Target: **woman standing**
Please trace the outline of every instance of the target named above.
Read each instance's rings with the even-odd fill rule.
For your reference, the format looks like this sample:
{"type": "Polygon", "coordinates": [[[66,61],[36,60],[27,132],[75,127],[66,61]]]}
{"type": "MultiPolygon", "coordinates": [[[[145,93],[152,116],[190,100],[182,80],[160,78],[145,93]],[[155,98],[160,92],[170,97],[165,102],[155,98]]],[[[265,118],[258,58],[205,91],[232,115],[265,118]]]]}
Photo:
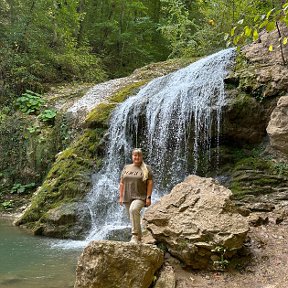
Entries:
{"type": "Polygon", "coordinates": [[[141,232],[140,213],[142,208],[147,207],[151,205],[151,199],[153,184],[153,177],[152,172],[150,166],[146,165],[143,161],[143,154],[140,148],[135,148],[132,152],[132,164],[126,165],[125,166],[121,174],[120,185],[120,194],[119,201],[120,205],[125,204],[128,213],[130,218],[132,229],[132,237],[130,242],[135,243],[141,243],[142,230],[141,232]]]}

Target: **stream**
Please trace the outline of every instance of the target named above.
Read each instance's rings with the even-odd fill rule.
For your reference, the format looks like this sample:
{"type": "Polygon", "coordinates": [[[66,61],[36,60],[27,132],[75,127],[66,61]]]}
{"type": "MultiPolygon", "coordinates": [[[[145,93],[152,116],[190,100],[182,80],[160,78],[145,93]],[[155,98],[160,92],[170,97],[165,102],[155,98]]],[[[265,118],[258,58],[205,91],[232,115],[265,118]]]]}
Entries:
{"type": "Polygon", "coordinates": [[[65,249],[57,244],[64,241],[40,237],[36,237],[30,234],[26,231],[13,226],[11,219],[0,218],[0,288],[69,288],[74,286],[75,276],[75,272],[78,258],[82,252],[83,246],[72,249],[65,249]]]}

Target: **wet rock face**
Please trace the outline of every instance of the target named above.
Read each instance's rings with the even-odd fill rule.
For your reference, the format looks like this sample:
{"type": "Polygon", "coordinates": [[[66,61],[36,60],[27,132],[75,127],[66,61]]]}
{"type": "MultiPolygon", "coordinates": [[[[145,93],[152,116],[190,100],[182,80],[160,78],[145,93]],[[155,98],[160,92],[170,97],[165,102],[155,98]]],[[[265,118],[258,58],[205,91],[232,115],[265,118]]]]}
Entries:
{"type": "Polygon", "coordinates": [[[147,222],[147,229],[150,230],[154,238],[168,249],[169,253],[195,269],[200,269],[212,266],[214,261],[219,255],[214,253],[215,248],[220,252],[219,247],[228,251],[235,251],[241,248],[248,232],[248,224],[246,219],[238,213],[230,198],[232,194],[230,190],[218,184],[211,178],[202,178],[191,174],[185,181],[177,185],[172,189],[171,193],[163,197],[145,213],[144,218],[147,222]]]}
{"type": "Polygon", "coordinates": [[[265,135],[266,121],[267,118],[265,110],[261,104],[254,98],[244,94],[238,94],[235,98],[232,94],[230,90],[228,105],[224,107],[223,114],[223,126],[222,137],[225,142],[232,143],[229,145],[233,145],[233,143],[237,143],[239,145],[246,143],[253,144],[260,143],[265,135]]]}
{"type": "Polygon", "coordinates": [[[268,125],[267,129],[266,129],[270,139],[270,146],[271,148],[279,151],[287,155],[288,153],[288,144],[287,140],[288,134],[288,96],[284,96],[279,99],[279,100],[276,107],[273,111],[271,115],[269,124],[268,125]]]}
{"type": "Polygon", "coordinates": [[[155,246],[145,245],[140,245],[128,243],[112,241],[93,241],[85,248],[79,259],[76,274],[76,280],[74,288],[121,288],[125,287],[134,288],[148,288],[151,284],[153,280],[155,272],[160,268],[164,260],[163,252],[155,246]]]}

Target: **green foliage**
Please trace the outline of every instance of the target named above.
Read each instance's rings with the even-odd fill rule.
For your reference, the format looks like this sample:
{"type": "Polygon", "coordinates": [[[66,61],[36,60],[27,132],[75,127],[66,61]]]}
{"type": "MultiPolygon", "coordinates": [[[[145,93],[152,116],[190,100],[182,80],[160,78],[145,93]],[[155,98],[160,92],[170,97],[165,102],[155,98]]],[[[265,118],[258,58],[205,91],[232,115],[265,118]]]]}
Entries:
{"type": "Polygon", "coordinates": [[[4,6],[0,10],[0,71],[3,81],[2,85],[3,89],[0,89],[0,98],[1,102],[10,101],[9,97],[22,93],[27,89],[41,93],[47,90],[47,83],[52,83],[64,81],[102,81],[105,77],[101,62],[98,56],[91,52],[90,46],[84,41],[80,45],[78,40],[84,15],[79,8],[80,4],[78,0],[65,1],[56,2],[51,0],[46,1],[42,0],[36,1],[19,0],[11,2],[7,2],[0,1],[4,6]]]}
{"type": "Polygon", "coordinates": [[[4,110],[6,109],[2,109],[1,111],[0,109],[0,123],[4,121],[5,121],[5,120],[7,117],[7,111],[4,110]]]}
{"type": "Polygon", "coordinates": [[[23,112],[27,114],[33,114],[37,113],[45,102],[41,97],[41,95],[32,91],[28,90],[25,90],[27,91],[20,96],[22,97],[17,98],[16,103],[17,107],[23,112]]]}
{"type": "Polygon", "coordinates": [[[14,205],[13,200],[8,200],[3,202],[2,201],[1,205],[3,208],[8,210],[12,208],[13,208],[14,205]]]}
{"type": "Polygon", "coordinates": [[[30,134],[38,134],[42,131],[41,130],[39,125],[33,125],[28,127],[27,126],[27,130],[28,130],[30,134]]]}
{"type": "Polygon", "coordinates": [[[195,24],[195,20],[190,15],[188,8],[183,1],[179,0],[161,0],[162,8],[162,13],[168,17],[163,18],[159,29],[163,35],[170,43],[172,52],[169,56],[179,56],[183,55],[183,51],[193,42],[193,35],[199,27],[195,24]]]}
{"type": "Polygon", "coordinates": [[[214,268],[218,270],[222,270],[222,271],[226,269],[230,262],[226,259],[225,260],[225,255],[227,251],[227,249],[225,247],[221,246],[217,246],[210,252],[217,253],[215,254],[219,255],[219,260],[214,260],[213,263],[214,268]]]}
{"type": "MultiPolygon", "coordinates": [[[[265,9],[259,10],[254,9],[253,17],[252,21],[249,16],[244,15],[234,26],[231,30],[230,33],[226,33],[224,38],[227,42],[227,46],[232,45],[240,46],[248,42],[254,41],[258,40],[260,31],[264,29],[269,33],[277,29],[278,33],[278,44],[276,48],[281,50],[282,59],[284,65],[288,63],[283,52],[283,46],[288,44],[288,40],[287,36],[282,33],[281,29],[282,25],[288,26],[288,3],[281,5],[283,3],[281,1],[277,1],[272,5],[266,5],[265,9]]],[[[273,51],[275,49],[272,43],[268,48],[269,51],[273,51]]],[[[259,1],[253,1],[256,2],[259,6],[259,1]]],[[[255,3],[251,3],[251,5],[255,4],[255,3]]]]}
{"type": "Polygon", "coordinates": [[[23,185],[19,183],[15,183],[12,188],[10,192],[12,194],[25,194],[29,193],[32,189],[34,189],[36,185],[35,183],[31,183],[24,185],[23,185]]]}
{"type": "Polygon", "coordinates": [[[80,39],[87,39],[89,42],[94,52],[101,56],[109,74],[113,77],[117,77],[129,73],[136,68],[153,61],[165,60],[170,51],[164,46],[167,44],[157,29],[160,15],[160,0],[148,0],[144,1],[136,0],[132,1],[120,0],[109,0],[107,1],[89,1],[83,8],[85,16],[81,25],[83,33],[80,39]]]}
{"type": "Polygon", "coordinates": [[[57,111],[54,109],[47,109],[40,113],[38,117],[41,121],[48,123],[52,123],[54,120],[57,114],[57,111]]]}
{"type": "Polygon", "coordinates": [[[288,173],[288,163],[284,162],[274,162],[272,166],[278,176],[287,175],[288,173]]]}

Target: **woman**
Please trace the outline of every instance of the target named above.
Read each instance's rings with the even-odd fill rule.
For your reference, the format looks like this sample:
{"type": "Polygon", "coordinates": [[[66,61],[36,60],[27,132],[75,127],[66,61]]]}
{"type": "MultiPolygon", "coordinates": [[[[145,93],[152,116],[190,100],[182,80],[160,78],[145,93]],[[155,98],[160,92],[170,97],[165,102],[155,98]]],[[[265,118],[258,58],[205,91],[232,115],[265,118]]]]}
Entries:
{"type": "Polygon", "coordinates": [[[135,148],[132,152],[132,164],[126,165],[125,166],[121,174],[120,185],[119,191],[120,193],[119,201],[120,205],[125,204],[128,213],[130,218],[132,229],[132,237],[130,242],[135,243],[140,243],[142,234],[141,228],[140,217],[140,212],[143,207],[147,207],[151,205],[151,199],[153,184],[153,177],[152,172],[150,166],[146,165],[143,161],[143,155],[141,149],[135,148]]]}

